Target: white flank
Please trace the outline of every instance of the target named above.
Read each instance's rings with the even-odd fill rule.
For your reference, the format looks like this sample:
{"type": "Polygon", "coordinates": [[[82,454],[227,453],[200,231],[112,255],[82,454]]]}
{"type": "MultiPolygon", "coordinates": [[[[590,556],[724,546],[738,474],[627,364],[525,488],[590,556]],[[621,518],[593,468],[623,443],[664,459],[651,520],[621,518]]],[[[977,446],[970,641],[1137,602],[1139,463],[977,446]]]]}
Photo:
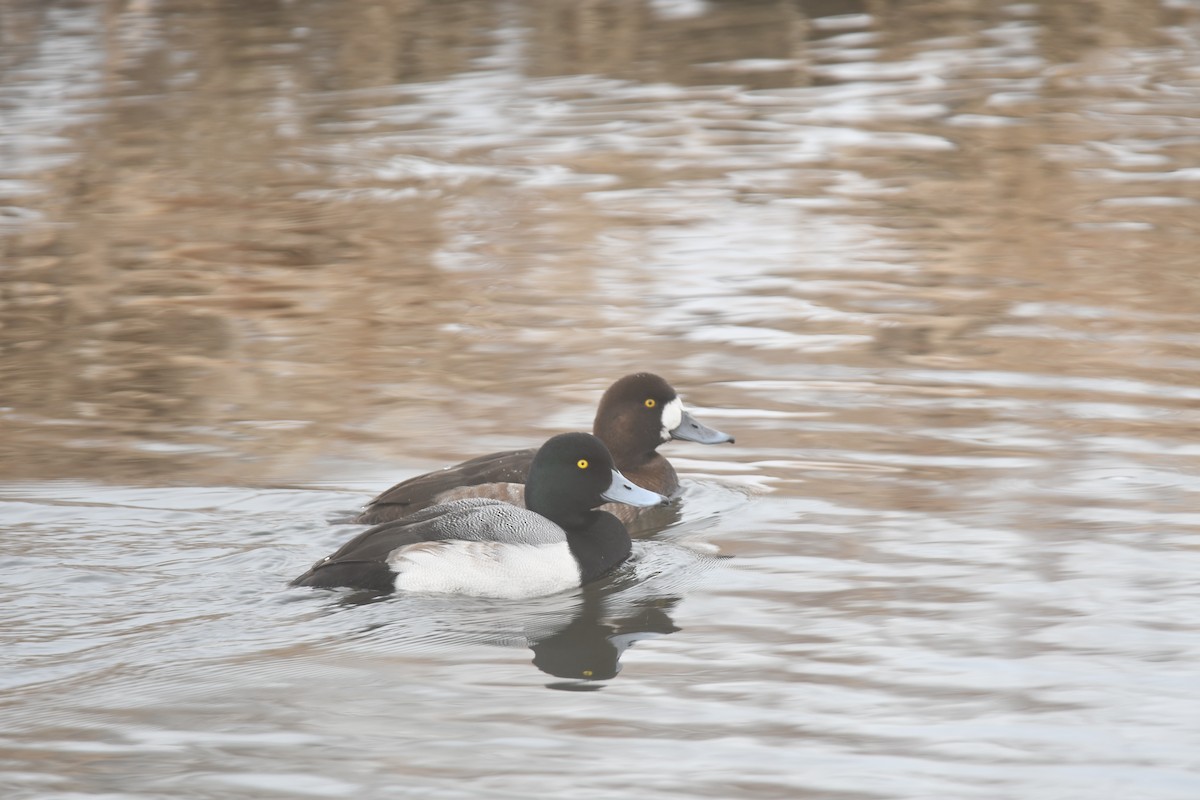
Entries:
{"type": "Polygon", "coordinates": [[[514,599],[544,596],[579,587],[581,579],[578,564],[565,542],[538,546],[533,545],[458,540],[422,543],[401,548],[388,561],[396,573],[395,590],[405,592],[453,593],[475,596],[514,599]]]}
{"type": "Polygon", "coordinates": [[[677,397],[663,406],[661,415],[662,425],[661,437],[664,442],[671,438],[671,431],[680,425],[682,418],[683,410],[681,398],[677,397]]]}

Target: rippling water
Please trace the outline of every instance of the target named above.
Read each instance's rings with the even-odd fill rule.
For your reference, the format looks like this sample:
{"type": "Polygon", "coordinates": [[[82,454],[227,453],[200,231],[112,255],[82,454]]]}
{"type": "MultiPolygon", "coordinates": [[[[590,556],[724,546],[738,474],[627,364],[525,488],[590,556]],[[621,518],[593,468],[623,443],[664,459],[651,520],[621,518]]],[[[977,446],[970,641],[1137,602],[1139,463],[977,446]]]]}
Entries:
{"type": "Polygon", "coordinates": [[[1200,796],[1200,587],[1200,271],[1200,5],[1189,0],[1038,2],[461,2],[299,3],[61,2],[0,3],[0,653],[0,784],[5,798],[132,797],[1047,798],[1191,799],[1200,796]],[[619,375],[645,368],[667,376],[700,418],[738,436],[733,447],[666,446],[687,484],[679,513],[640,535],[632,563],[587,591],[528,603],[406,597],[381,601],[285,588],[286,582],[359,529],[335,522],[402,476],[589,425],[601,391],[619,375]]]}

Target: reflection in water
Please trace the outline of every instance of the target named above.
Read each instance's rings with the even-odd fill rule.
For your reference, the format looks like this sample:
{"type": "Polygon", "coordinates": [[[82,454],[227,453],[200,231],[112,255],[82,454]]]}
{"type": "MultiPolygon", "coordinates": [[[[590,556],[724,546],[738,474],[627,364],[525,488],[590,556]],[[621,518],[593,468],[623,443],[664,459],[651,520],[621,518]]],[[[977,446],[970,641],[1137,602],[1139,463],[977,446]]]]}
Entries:
{"type": "Polygon", "coordinates": [[[584,587],[577,595],[512,601],[453,596],[421,595],[382,595],[368,591],[338,592],[339,607],[378,607],[378,615],[359,638],[400,648],[419,647],[435,643],[510,645],[527,645],[534,654],[532,663],[543,672],[569,681],[549,685],[553,688],[574,691],[600,688],[595,682],[611,680],[620,672],[622,654],[637,641],[679,632],[669,613],[680,602],[682,590],[699,582],[715,560],[691,548],[674,544],[637,542],[631,560],[606,578],[584,587]]]}
{"type": "MultiPolygon", "coordinates": [[[[606,599],[593,588],[583,592],[583,604],[576,615],[563,627],[547,636],[530,641],[530,647],[534,654],[533,665],[548,674],[577,681],[601,681],[614,678],[620,670],[620,659],[627,648],[640,639],[669,634],[681,630],[672,623],[669,612],[679,599],[670,597],[636,601],[632,608],[622,608],[615,614],[607,609],[606,599]]],[[[578,683],[552,684],[553,688],[578,690],[586,686],[578,683]]],[[[611,597],[610,602],[620,603],[619,597],[611,597]]]]}

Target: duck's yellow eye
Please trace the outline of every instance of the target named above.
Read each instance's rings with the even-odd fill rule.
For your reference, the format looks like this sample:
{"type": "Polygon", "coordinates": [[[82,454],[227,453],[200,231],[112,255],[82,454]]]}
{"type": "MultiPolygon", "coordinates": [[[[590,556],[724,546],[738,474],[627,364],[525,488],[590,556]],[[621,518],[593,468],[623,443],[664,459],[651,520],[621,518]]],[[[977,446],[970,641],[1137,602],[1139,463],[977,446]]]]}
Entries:
{"type": "Polygon", "coordinates": [[[652,398],[648,398],[644,401],[644,405],[648,408],[654,408],[656,405],[656,400],[652,398]]]}
{"type": "Polygon", "coordinates": [[[581,459],[577,461],[577,467],[582,470],[583,469],[587,469],[590,463],[585,459],[581,459]]]}

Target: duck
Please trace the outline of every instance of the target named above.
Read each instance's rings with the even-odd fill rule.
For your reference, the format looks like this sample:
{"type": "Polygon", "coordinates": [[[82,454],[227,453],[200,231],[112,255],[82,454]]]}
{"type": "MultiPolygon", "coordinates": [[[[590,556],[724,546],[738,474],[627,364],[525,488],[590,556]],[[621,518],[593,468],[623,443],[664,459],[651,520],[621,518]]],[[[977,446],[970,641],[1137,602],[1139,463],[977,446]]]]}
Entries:
{"type": "MultiPolygon", "coordinates": [[[[703,444],[734,443],[735,437],[704,425],[686,410],[676,390],[662,377],[645,371],[621,377],[603,393],[591,431],[608,447],[618,470],[637,485],[673,499],[681,492],[678,476],[670,462],[656,450],[673,439],[703,444]]],[[[486,497],[524,506],[524,486],[536,449],[521,449],[490,454],[405,480],[374,497],[352,521],[357,523],[374,524],[400,519],[435,504],[470,497],[486,497]]],[[[615,505],[605,508],[628,525],[634,522],[643,509],[629,505],[615,505]]]]}
{"type": "Polygon", "coordinates": [[[632,543],[627,528],[618,518],[597,508],[609,501],[645,507],[669,503],[668,497],[635,485],[615,468],[611,454],[600,439],[588,433],[563,433],[550,438],[535,452],[525,489],[527,508],[488,498],[468,498],[430,506],[403,519],[380,524],[365,530],[291,582],[291,586],[358,589],[380,594],[420,592],[511,599],[543,596],[582,586],[605,575],[629,557],[632,543]]]}

